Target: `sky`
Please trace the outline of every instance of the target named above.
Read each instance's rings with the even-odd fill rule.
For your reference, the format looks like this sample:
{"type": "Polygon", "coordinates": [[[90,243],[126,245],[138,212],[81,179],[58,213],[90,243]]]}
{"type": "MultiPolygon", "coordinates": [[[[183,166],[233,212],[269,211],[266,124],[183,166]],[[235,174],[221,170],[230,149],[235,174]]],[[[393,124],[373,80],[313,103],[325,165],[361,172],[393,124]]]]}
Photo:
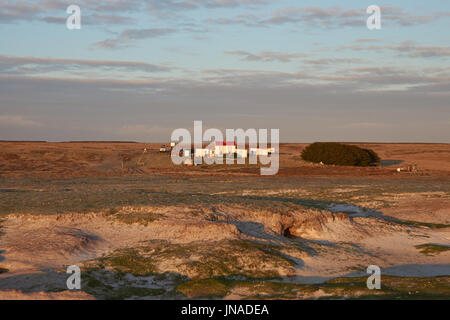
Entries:
{"type": "Polygon", "coordinates": [[[279,129],[281,142],[348,141],[375,142],[450,142],[450,2],[441,0],[413,1],[349,0],[343,1],[229,0],[1,0],[0,5],[0,140],[45,140],[49,141],[112,140],[167,142],[175,128],[192,129],[194,120],[202,120],[204,128],[233,129],[263,128],[279,129]],[[66,25],[68,5],[78,5],[81,10],[81,30],[69,30],[66,25]],[[381,30],[368,30],[366,23],[370,15],[365,11],[371,4],[381,7],[381,30]]]}

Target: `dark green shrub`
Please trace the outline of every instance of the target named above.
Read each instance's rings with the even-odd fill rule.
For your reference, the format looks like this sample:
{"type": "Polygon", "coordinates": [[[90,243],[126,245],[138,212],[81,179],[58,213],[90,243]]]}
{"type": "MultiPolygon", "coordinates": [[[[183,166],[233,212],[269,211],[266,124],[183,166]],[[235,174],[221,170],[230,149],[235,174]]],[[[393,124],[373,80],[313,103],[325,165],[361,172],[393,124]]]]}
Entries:
{"type": "Polygon", "coordinates": [[[315,163],[323,163],[329,165],[358,166],[371,166],[376,165],[380,162],[380,158],[373,150],[365,149],[355,146],[336,143],[323,143],[317,142],[306,147],[302,153],[302,158],[303,160],[315,163]]]}

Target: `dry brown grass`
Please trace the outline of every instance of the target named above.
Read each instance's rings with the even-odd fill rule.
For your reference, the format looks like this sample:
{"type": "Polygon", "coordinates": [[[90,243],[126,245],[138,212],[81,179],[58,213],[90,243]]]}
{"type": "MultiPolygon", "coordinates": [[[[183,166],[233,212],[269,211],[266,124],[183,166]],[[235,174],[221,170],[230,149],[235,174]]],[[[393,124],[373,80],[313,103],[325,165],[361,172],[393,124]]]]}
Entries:
{"type": "MultiPolygon", "coordinates": [[[[33,177],[64,178],[94,176],[155,175],[214,176],[254,176],[259,175],[259,166],[251,165],[238,165],[228,166],[224,165],[193,167],[174,166],[171,161],[169,153],[159,153],[159,144],[127,143],[86,143],[58,143],[0,142],[0,176],[7,177],[33,177]],[[141,155],[144,148],[148,150],[147,154],[141,155]]],[[[450,175],[450,144],[374,144],[356,144],[361,147],[373,149],[385,160],[398,161],[402,164],[379,168],[362,168],[323,166],[307,163],[301,160],[301,152],[308,144],[280,144],[280,176],[371,176],[378,177],[382,176],[397,177],[396,167],[417,164],[422,175],[450,175]]]]}

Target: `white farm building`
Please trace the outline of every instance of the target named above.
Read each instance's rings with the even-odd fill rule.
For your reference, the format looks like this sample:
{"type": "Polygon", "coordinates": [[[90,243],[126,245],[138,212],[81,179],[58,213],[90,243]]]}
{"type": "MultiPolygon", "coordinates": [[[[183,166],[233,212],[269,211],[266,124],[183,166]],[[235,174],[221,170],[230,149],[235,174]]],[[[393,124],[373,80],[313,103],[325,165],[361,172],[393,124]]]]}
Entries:
{"type": "Polygon", "coordinates": [[[214,153],[216,157],[224,156],[225,155],[235,154],[236,152],[236,143],[234,142],[230,142],[224,141],[226,142],[216,142],[214,153]]]}
{"type": "Polygon", "coordinates": [[[269,152],[269,149],[265,148],[250,148],[250,156],[268,156],[269,152]]]}
{"type": "Polygon", "coordinates": [[[195,149],[195,157],[198,158],[210,157],[213,156],[213,150],[209,149],[195,149]]]}

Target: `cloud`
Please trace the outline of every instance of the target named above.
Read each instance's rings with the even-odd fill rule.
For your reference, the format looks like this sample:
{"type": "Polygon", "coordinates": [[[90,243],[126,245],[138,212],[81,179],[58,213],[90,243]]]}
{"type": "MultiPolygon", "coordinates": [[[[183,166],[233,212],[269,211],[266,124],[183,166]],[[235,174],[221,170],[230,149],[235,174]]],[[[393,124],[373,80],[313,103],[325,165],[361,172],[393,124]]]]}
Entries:
{"type": "Polygon", "coordinates": [[[258,54],[253,54],[247,51],[243,51],[237,50],[239,51],[228,51],[224,53],[226,54],[242,56],[241,61],[255,61],[272,62],[276,61],[286,63],[284,62],[289,62],[293,59],[308,56],[307,54],[301,53],[288,53],[268,51],[263,51],[258,54]]]}
{"type": "Polygon", "coordinates": [[[279,24],[303,22],[316,25],[331,26],[337,26],[335,25],[343,26],[358,25],[365,21],[364,19],[365,15],[365,11],[361,10],[345,10],[337,6],[325,8],[319,7],[305,7],[301,8],[297,7],[288,7],[275,10],[271,18],[266,19],[261,23],[270,24],[279,24]]]}
{"type": "Polygon", "coordinates": [[[364,61],[363,60],[356,58],[324,58],[320,59],[317,59],[303,60],[304,63],[315,65],[320,65],[339,64],[343,63],[346,64],[354,64],[361,63],[364,61]]]}
{"type": "Polygon", "coordinates": [[[265,71],[249,70],[231,70],[227,69],[209,70],[205,71],[205,81],[218,84],[248,87],[289,87],[293,86],[314,88],[314,90],[328,90],[347,91],[386,90],[394,87],[403,90],[407,90],[412,86],[428,84],[435,84],[450,80],[450,74],[440,72],[439,70],[427,69],[402,68],[394,66],[384,66],[382,67],[372,67],[344,68],[336,73],[335,69],[319,73],[314,71],[308,72],[304,71],[294,72],[265,71]]]}
{"type": "Polygon", "coordinates": [[[439,57],[450,56],[450,47],[432,46],[421,46],[412,41],[406,41],[397,46],[393,46],[387,47],[389,49],[407,53],[408,57],[439,57]]]}
{"type": "Polygon", "coordinates": [[[440,46],[428,46],[420,45],[414,41],[408,40],[397,44],[389,45],[366,45],[366,46],[358,44],[354,45],[340,47],[339,49],[348,49],[356,51],[382,51],[386,50],[395,51],[403,55],[414,58],[444,57],[450,56],[450,47],[440,46]]]}
{"type": "MultiPolygon", "coordinates": [[[[39,0],[35,1],[15,0],[2,0],[0,4],[0,23],[13,23],[19,21],[32,21],[37,20],[52,23],[65,23],[67,17],[66,8],[70,5],[74,4],[73,0],[39,0]]],[[[88,24],[121,24],[133,21],[131,18],[121,15],[116,13],[133,12],[137,12],[143,6],[142,2],[135,0],[100,0],[96,1],[86,0],[78,0],[75,4],[79,5],[82,9],[82,22],[88,24]]]]}
{"type": "Polygon", "coordinates": [[[0,115],[0,123],[2,126],[29,127],[40,127],[43,125],[42,124],[35,121],[30,120],[18,115],[0,115]]]}
{"type": "Polygon", "coordinates": [[[448,13],[442,12],[433,13],[429,15],[416,15],[405,12],[403,8],[395,7],[381,7],[382,13],[382,19],[395,24],[403,26],[412,26],[421,25],[433,22],[441,18],[445,17],[448,13]]]}
{"type": "MultiPolygon", "coordinates": [[[[43,86],[59,87],[69,83],[74,86],[83,86],[87,90],[96,87],[100,87],[104,90],[134,90],[141,93],[156,92],[176,92],[179,87],[192,88],[212,84],[216,86],[245,88],[302,87],[317,90],[328,90],[352,92],[358,91],[409,90],[419,86],[436,86],[440,84],[450,82],[450,73],[448,69],[424,67],[401,67],[392,65],[351,67],[341,64],[352,63],[351,59],[339,58],[309,60],[312,65],[317,66],[328,63],[333,64],[333,68],[304,68],[298,71],[285,72],[281,71],[230,69],[210,69],[202,70],[193,77],[181,74],[168,76],[161,74],[156,77],[146,77],[132,73],[128,77],[102,72],[100,77],[73,73],[78,77],[68,77],[67,72],[83,68],[89,69],[127,71],[142,70],[155,71],[153,65],[137,62],[51,59],[31,58],[20,58],[5,56],[0,56],[0,70],[3,74],[0,78],[1,85],[8,88],[18,82],[23,84],[29,82],[37,83],[43,86]],[[50,72],[56,70],[66,72],[55,75],[45,76],[50,72]]],[[[440,86],[442,91],[446,86],[440,86]]],[[[161,71],[157,66],[156,71],[161,71]]],[[[278,59],[273,57],[269,59],[278,59]]]]}
{"type": "Polygon", "coordinates": [[[42,12],[43,8],[39,6],[39,3],[32,3],[24,1],[14,0],[5,0],[0,3],[0,23],[9,23],[21,20],[33,20],[38,14],[42,12]]]}
{"type": "Polygon", "coordinates": [[[82,19],[83,23],[96,25],[125,24],[134,21],[134,19],[125,15],[144,12],[151,15],[161,17],[174,16],[174,12],[180,12],[203,8],[211,9],[220,8],[229,8],[243,6],[247,6],[264,5],[274,0],[163,0],[99,0],[95,1],[91,0],[79,0],[75,2],[72,0],[37,0],[33,1],[17,0],[2,0],[0,3],[0,23],[12,23],[20,21],[33,21],[37,20],[50,23],[64,23],[67,16],[65,10],[68,6],[74,4],[79,5],[82,10],[82,19]]]}
{"type": "Polygon", "coordinates": [[[163,72],[167,72],[171,70],[169,67],[141,62],[121,61],[95,60],[63,59],[48,58],[28,57],[20,57],[5,55],[0,55],[0,72],[7,74],[40,74],[58,71],[68,71],[91,70],[96,69],[104,71],[139,71],[147,73],[163,72]]]}
{"type": "Polygon", "coordinates": [[[150,28],[148,29],[130,29],[122,31],[118,37],[104,40],[97,42],[93,44],[93,48],[108,49],[115,49],[127,47],[133,44],[137,40],[153,38],[159,37],[171,34],[176,32],[176,30],[169,28],[150,28]]]}
{"type": "MultiPolygon", "coordinates": [[[[321,7],[317,6],[303,7],[290,6],[276,9],[269,15],[261,16],[250,14],[243,14],[225,18],[207,19],[206,22],[221,24],[239,24],[254,27],[266,27],[270,25],[299,24],[308,25],[316,27],[333,28],[355,26],[365,26],[367,18],[366,8],[350,9],[344,9],[338,6],[328,7],[321,7]]],[[[395,7],[381,7],[383,23],[399,25],[406,27],[420,25],[430,23],[446,17],[450,16],[450,12],[439,12],[426,15],[416,15],[406,12],[403,8],[395,7]]]]}
{"type": "Polygon", "coordinates": [[[225,25],[244,25],[250,27],[261,27],[263,26],[261,22],[260,21],[260,17],[253,14],[239,14],[234,17],[230,18],[209,18],[204,21],[207,23],[209,23],[225,25]]]}
{"type": "MultiPolygon", "coordinates": [[[[233,17],[208,18],[204,21],[208,23],[225,24],[239,24],[254,27],[266,27],[271,25],[300,24],[330,28],[353,26],[365,26],[367,15],[365,8],[345,9],[339,6],[326,7],[314,6],[304,7],[292,6],[276,9],[270,13],[260,15],[254,13],[256,8],[278,2],[274,0],[148,0],[143,1],[137,0],[79,0],[75,3],[82,8],[82,23],[89,25],[122,25],[135,23],[134,14],[145,13],[163,19],[174,21],[190,20],[180,15],[189,10],[230,8],[243,7],[252,11],[243,12],[233,17]]],[[[0,23],[12,23],[20,21],[40,21],[48,23],[64,24],[67,17],[65,10],[69,5],[73,4],[73,0],[38,0],[34,1],[16,0],[1,0],[0,5],[0,23]]],[[[418,15],[410,13],[399,7],[386,7],[381,7],[383,23],[399,25],[406,27],[430,23],[450,17],[450,12],[436,12],[425,15],[418,15]]],[[[120,40],[108,39],[97,46],[112,47],[118,47],[120,40]]]]}
{"type": "Polygon", "coordinates": [[[163,0],[165,1],[157,0],[148,0],[147,5],[148,9],[155,14],[167,13],[169,12],[190,10],[202,8],[229,8],[243,6],[265,5],[276,1],[272,0],[163,0]]]}

